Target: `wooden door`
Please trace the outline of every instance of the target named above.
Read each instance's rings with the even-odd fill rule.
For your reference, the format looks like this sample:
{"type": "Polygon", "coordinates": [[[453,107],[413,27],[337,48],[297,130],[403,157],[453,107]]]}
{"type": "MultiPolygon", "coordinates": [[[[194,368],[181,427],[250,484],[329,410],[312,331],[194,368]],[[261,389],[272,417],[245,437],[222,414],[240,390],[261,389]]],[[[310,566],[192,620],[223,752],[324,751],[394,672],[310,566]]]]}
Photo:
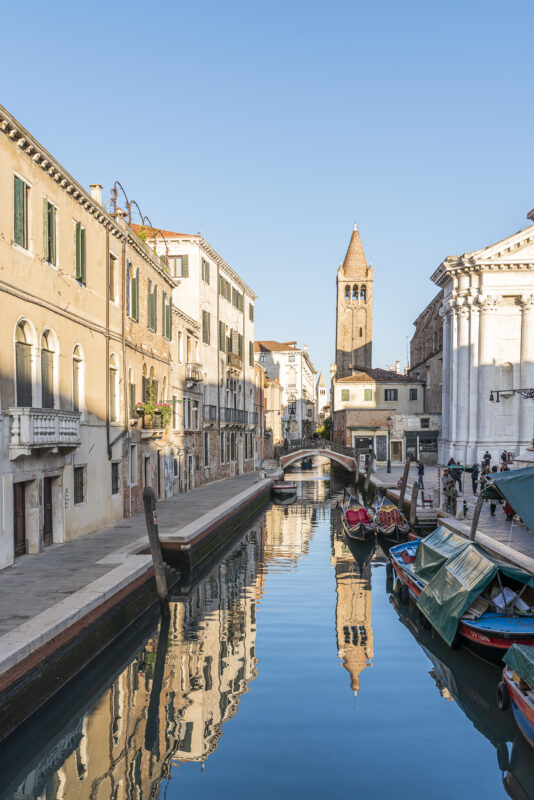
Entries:
{"type": "Polygon", "coordinates": [[[52,478],[44,478],[43,485],[43,499],[44,513],[43,536],[43,544],[46,546],[53,543],[53,526],[52,503],[52,478]]]}
{"type": "Polygon", "coordinates": [[[14,483],[14,542],[15,558],[26,553],[25,511],[25,483],[14,483]]]}
{"type": "Polygon", "coordinates": [[[391,444],[391,461],[402,461],[402,442],[398,441],[392,441],[391,444]]]}

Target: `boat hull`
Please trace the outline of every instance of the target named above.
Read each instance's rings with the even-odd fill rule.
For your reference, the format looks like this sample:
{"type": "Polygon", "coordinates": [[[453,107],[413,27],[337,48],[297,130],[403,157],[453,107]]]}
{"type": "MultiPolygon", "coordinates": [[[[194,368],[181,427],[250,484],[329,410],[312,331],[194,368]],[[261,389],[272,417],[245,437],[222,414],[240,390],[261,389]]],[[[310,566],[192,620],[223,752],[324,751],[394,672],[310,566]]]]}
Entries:
{"type": "Polygon", "coordinates": [[[348,524],[344,516],[342,518],[343,531],[348,538],[355,541],[369,541],[375,538],[375,529],[374,524],[359,523],[358,525],[351,527],[348,524]]]}
{"type": "Polygon", "coordinates": [[[274,495],[280,497],[289,497],[297,494],[297,488],[296,484],[289,484],[286,486],[279,484],[274,484],[271,490],[274,495]]]}
{"type": "Polygon", "coordinates": [[[523,735],[531,747],[534,749],[534,702],[525,696],[517,686],[512,678],[512,671],[506,668],[503,670],[503,678],[507,686],[510,699],[515,720],[523,735]]]}

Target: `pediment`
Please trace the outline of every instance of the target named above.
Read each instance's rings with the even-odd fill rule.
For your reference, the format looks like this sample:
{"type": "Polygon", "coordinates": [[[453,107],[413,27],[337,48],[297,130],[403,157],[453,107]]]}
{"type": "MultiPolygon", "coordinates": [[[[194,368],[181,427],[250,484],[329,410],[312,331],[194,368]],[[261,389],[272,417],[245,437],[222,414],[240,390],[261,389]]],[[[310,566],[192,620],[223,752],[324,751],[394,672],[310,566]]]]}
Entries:
{"type": "Polygon", "coordinates": [[[463,257],[477,263],[513,264],[522,263],[534,263],[534,225],[516,233],[509,237],[500,241],[495,244],[469,254],[463,257]]]}

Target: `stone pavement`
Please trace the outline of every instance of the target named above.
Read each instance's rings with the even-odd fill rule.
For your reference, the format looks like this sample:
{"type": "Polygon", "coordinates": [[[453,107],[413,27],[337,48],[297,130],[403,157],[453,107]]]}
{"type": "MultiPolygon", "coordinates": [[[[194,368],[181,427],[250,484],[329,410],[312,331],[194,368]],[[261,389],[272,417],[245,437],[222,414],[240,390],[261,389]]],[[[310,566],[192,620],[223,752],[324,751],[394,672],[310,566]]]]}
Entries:
{"type": "MultiPolygon", "coordinates": [[[[511,523],[507,521],[503,511],[503,505],[497,504],[496,514],[493,518],[490,513],[490,504],[488,500],[483,506],[478,525],[477,531],[503,546],[530,558],[534,559],[534,534],[516,519],[511,523]]],[[[469,534],[472,516],[477,497],[472,492],[471,474],[467,474],[462,482],[463,494],[459,495],[457,503],[458,511],[462,511],[464,498],[467,504],[467,516],[457,517],[457,527],[465,533],[469,534]]],[[[376,471],[371,478],[379,488],[397,487],[397,481],[402,478],[404,466],[392,466],[392,474],[387,474],[385,467],[378,467],[376,471]]],[[[424,483],[425,495],[431,494],[434,489],[438,488],[438,473],[437,466],[425,466],[424,483]]],[[[406,501],[411,499],[411,487],[417,479],[417,468],[414,463],[410,468],[406,493],[406,501]]],[[[442,508],[439,515],[445,518],[453,518],[442,508]]],[[[421,496],[419,493],[418,506],[421,506],[421,496]]],[[[499,551],[503,556],[506,552],[499,547],[499,551]]],[[[440,502],[443,502],[443,495],[440,491],[440,502]]]]}
{"type": "MultiPolygon", "coordinates": [[[[117,561],[111,554],[126,548],[146,535],[144,514],[137,514],[105,529],[84,536],[76,540],[47,547],[41,554],[18,557],[13,566],[0,571],[0,636],[14,629],[110,572],[117,568],[117,561]]],[[[161,535],[186,526],[246,489],[257,481],[257,473],[248,473],[238,477],[207,484],[190,492],[157,503],[159,531],[161,535]]]]}

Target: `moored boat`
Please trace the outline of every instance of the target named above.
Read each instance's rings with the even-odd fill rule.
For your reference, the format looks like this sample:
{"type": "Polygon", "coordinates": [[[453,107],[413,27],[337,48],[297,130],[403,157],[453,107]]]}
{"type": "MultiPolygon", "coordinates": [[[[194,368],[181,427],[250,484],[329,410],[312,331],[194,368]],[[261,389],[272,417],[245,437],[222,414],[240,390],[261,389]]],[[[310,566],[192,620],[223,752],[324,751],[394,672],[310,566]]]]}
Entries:
{"type": "Polygon", "coordinates": [[[310,457],[306,457],[301,463],[301,468],[304,470],[311,470],[313,465],[312,463],[312,459],[310,457]]]}
{"type": "Polygon", "coordinates": [[[499,685],[497,691],[497,704],[502,711],[506,710],[511,702],[513,713],[517,724],[530,746],[534,748],[534,647],[514,644],[506,653],[503,659],[506,665],[503,671],[503,680],[499,685]]]}
{"type": "Polygon", "coordinates": [[[295,483],[283,481],[278,481],[273,484],[271,491],[275,495],[281,497],[287,497],[296,494],[297,490],[297,484],[295,483]]]}
{"type": "Polygon", "coordinates": [[[359,541],[367,541],[374,539],[375,531],[375,524],[371,513],[358,500],[345,490],[344,493],[344,501],[342,507],[342,523],[344,531],[348,538],[359,541]]]}
{"type": "Polygon", "coordinates": [[[393,504],[377,489],[375,501],[375,518],[376,532],[378,536],[389,544],[395,544],[406,541],[408,539],[410,532],[409,524],[402,512],[393,504]]]}
{"type": "Polygon", "coordinates": [[[439,528],[423,540],[417,540],[391,548],[390,556],[393,569],[401,584],[400,596],[406,603],[411,596],[423,616],[451,647],[462,644],[484,659],[498,664],[504,652],[514,643],[534,645],[534,620],[531,615],[534,604],[534,578],[522,570],[495,560],[483,548],[444,528],[439,528]]]}

